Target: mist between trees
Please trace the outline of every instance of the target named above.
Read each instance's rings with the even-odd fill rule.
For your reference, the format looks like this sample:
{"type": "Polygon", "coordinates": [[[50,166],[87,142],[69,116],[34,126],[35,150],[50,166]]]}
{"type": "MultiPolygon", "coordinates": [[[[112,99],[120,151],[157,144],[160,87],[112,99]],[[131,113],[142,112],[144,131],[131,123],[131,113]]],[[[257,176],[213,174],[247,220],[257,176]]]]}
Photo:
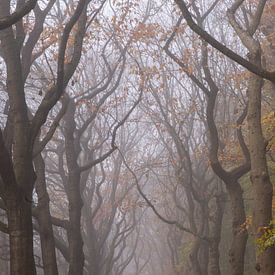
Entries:
{"type": "Polygon", "coordinates": [[[0,2],[0,268],[0,275],[66,275],[273,275],[275,271],[275,199],[274,195],[275,167],[275,0],[177,0],[173,1],[135,0],[8,0],[0,2]]]}

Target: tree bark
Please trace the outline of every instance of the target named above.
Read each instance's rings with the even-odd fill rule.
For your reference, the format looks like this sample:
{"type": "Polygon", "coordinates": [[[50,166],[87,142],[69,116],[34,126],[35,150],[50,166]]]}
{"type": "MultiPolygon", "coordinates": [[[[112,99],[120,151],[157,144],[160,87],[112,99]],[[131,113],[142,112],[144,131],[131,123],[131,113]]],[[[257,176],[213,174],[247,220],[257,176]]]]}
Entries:
{"type": "Polygon", "coordinates": [[[38,222],[39,228],[43,266],[44,275],[58,275],[58,272],[56,259],[55,246],[54,235],[51,221],[51,217],[49,207],[49,198],[48,193],[46,188],[45,169],[45,163],[40,153],[34,160],[36,169],[37,179],[35,187],[38,198],[37,214],[36,217],[38,222]]]}
{"type": "MultiPolygon", "coordinates": [[[[248,108],[248,115],[249,145],[251,160],[251,171],[250,175],[253,190],[254,200],[253,219],[252,217],[254,236],[255,240],[261,236],[260,228],[268,227],[272,217],[272,202],[273,190],[269,175],[267,166],[265,142],[262,131],[261,124],[261,95],[263,83],[263,79],[252,74],[249,81],[248,94],[249,103],[248,108]]],[[[259,275],[273,275],[275,270],[275,261],[274,246],[273,248],[269,248],[257,255],[255,268],[259,275]]],[[[254,56],[253,61],[255,62],[260,61],[260,56],[254,56]]]]}
{"type": "Polygon", "coordinates": [[[34,260],[33,247],[33,232],[32,225],[31,202],[27,201],[25,197],[18,192],[16,197],[7,200],[7,213],[9,230],[10,246],[10,275],[35,275],[36,273],[34,260]]]}
{"type": "Polygon", "coordinates": [[[201,244],[201,240],[199,238],[195,238],[194,242],[192,246],[192,248],[189,255],[189,259],[192,267],[192,274],[197,275],[203,275],[200,264],[198,259],[198,255],[201,244]]]}
{"type": "Polygon", "coordinates": [[[228,172],[224,170],[219,161],[218,156],[219,142],[219,138],[214,118],[214,110],[217,93],[213,87],[211,94],[208,96],[207,107],[207,122],[209,130],[210,140],[210,163],[213,170],[224,182],[230,199],[232,218],[232,229],[233,237],[230,248],[229,253],[229,261],[231,270],[229,274],[236,275],[242,275],[244,272],[244,258],[247,240],[248,237],[246,227],[242,231],[242,226],[246,221],[245,206],[244,208],[243,193],[242,188],[237,179],[247,173],[249,169],[249,165],[239,166],[239,169],[228,172]]]}
{"type": "Polygon", "coordinates": [[[77,162],[80,150],[80,146],[78,138],[76,138],[74,134],[76,129],[75,118],[74,120],[75,108],[76,108],[75,104],[72,99],[69,103],[68,108],[67,114],[65,116],[65,143],[66,157],[68,169],[68,187],[67,192],[69,207],[69,226],[68,231],[69,253],[69,275],[83,274],[84,265],[84,261],[83,242],[81,231],[81,220],[83,203],[81,195],[80,178],[81,177],[80,172],[79,166],[77,162]]]}
{"type": "Polygon", "coordinates": [[[248,235],[246,228],[243,228],[244,223],[245,225],[246,217],[244,203],[242,194],[243,192],[240,185],[237,181],[236,183],[228,184],[226,186],[230,199],[232,218],[232,233],[233,237],[230,248],[229,253],[229,260],[231,269],[230,274],[235,275],[240,275],[244,274],[244,261],[246,246],[248,235]]]}
{"type": "Polygon", "coordinates": [[[80,173],[77,171],[73,171],[71,175],[70,174],[69,185],[68,197],[69,203],[69,217],[70,223],[68,232],[69,252],[70,261],[69,266],[69,275],[83,274],[84,262],[83,243],[81,231],[81,211],[83,204],[80,189],[79,183],[80,179],[80,173]]]}
{"type": "Polygon", "coordinates": [[[210,238],[209,251],[209,261],[208,266],[209,274],[212,275],[221,275],[220,266],[219,260],[220,260],[219,246],[221,238],[222,223],[225,206],[225,196],[222,192],[222,194],[217,196],[216,199],[216,208],[213,219],[213,224],[210,229],[211,234],[210,238]]]}
{"type": "MultiPolygon", "coordinates": [[[[12,275],[31,275],[36,274],[33,251],[33,247],[32,208],[32,194],[35,178],[32,162],[32,147],[30,141],[30,127],[27,112],[27,106],[24,94],[24,85],[22,77],[22,72],[20,56],[20,51],[18,43],[11,28],[9,28],[1,32],[1,47],[6,65],[7,75],[7,90],[9,98],[10,107],[9,112],[9,118],[11,121],[13,137],[12,149],[11,153],[7,148],[0,148],[3,150],[7,150],[6,155],[0,157],[4,158],[5,166],[1,172],[1,174],[5,187],[2,197],[6,203],[10,242],[10,271],[12,275]],[[10,172],[8,176],[6,172],[5,169],[10,172]],[[9,178],[12,174],[12,180],[9,178]]],[[[0,8],[1,14],[6,12],[9,7],[9,2],[3,2],[0,8]]]]}

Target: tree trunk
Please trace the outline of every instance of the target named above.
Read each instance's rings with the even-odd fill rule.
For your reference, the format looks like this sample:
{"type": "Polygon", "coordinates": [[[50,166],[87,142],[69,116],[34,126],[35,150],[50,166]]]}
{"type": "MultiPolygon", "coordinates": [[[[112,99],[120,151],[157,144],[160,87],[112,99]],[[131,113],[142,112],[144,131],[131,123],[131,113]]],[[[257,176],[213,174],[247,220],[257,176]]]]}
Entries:
{"type": "Polygon", "coordinates": [[[37,177],[36,185],[35,187],[38,198],[38,202],[37,211],[38,213],[37,218],[39,226],[39,230],[41,246],[41,250],[42,254],[44,275],[58,275],[58,271],[57,266],[55,248],[55,244],[50,212],[49,207],[49,198],[46,187],[45,170],[45,163],[40,153],[35,159],[35,165],[37,177]]]}
{"type": "Polygon", "coordinates": [[[96,251],[92,254],[94,255],[90,255],[90,259],[88,269],[88,274],[86,275],[98,275],[102,274],[101,270],[100,269],[100,265],[101,261],[100,260],[96,254],[97,254],[96,251]]]}
{"type": "Polygon", "coordinates": [[[211,239],[209,247],[209,261],[208,266],[209,274],[212,275],[221,275],[220,266],[219,260],[220,260],[219,246],[221,238],[222,223],[225,206],[225,196],[222,192],[222,194],[216,197],[216,208],[213,219],[213,224],[210,230],[211,230],[211,239]]]}
{"type": "Polygon", "coordinates": [[[231,245],[229,252],[229,260],[231,269],[230,274],[233,275],[244,275],[244,259],[246,247],[247,240],[248,236],[246,228],[242,228],[246,221],[246,217],[245,210],[242,193],[243,193],[241,186],[238,182],[234,182],[226,185],[227,191],[229,195],[230,199],[232,218],[232,231],[233,237],[231,245]]]}
{"type": "MultiPolygon", "coordinates": [[[[198,217],[199,227],[199,235],[202,236],[209,236],[209,207],[208,203],[209,203],[208,199],[202,199],[199,201],[200,207],[200,213],[198,217]]],[[[201,273],[204,275],[208,275],[209,254],[209,242],[204,240],[200,238],[199,240],[200,242],[199,253],[198,257],[200,265],[201,273]]]]}
{"type": "MultiPolygon", "coordinates": [[[[208,275],[209,256],[209,243],[205,241],[201,240],[200,240],[201,242],[199,254],[199,260],[201,267],[201,271],[203,275],[208,275]]],[[[210,275],[212,275],[211,273],[210,275]]]]}
{"type": "Polygon", "coordinates": [[[221,275],[219,264],[219,256],[220,258],[219,249],[219,242],[213,239],[209,247],[209,262],[208,266],[209,274],[214,275],[221,275]]]}
{"type": "MultiPolygon", "coordinates": [[[[36,274],[33,251],[32,205],[32,194],[35,178],[32,162],[32,146],[30,142],[30,127],[27,112],[28,108],[25,100],[24,91],[24,84],[22,78],[22,72],[20,54],[18,43],[11,28],[1,31],[1,45],[2,55],[6,63],[7,77],[6,81],[8,94],[10,103],[9,116],[13,134],[12,141],[12,152],[7,151],[5,157],[5,163],[10,165],[4,168],[9,170],[9,176],[13,175],[11,182],[8,176],[7,179],[4,171],[1,176],[5,185],[5,189],[2,195],[7,207],[7,214],[9,230],[10,246],[10,269],[11,275],[31,275],[36,274]]],[[[1,5],[0,10],[1,15],[6,13],[9,8],[9,1],[0,1],[1,5]]]]}
{"type": "MultiPolygon", "coordinates": [[[[248,117],[249,145],[251,160],[251,179],[254,197],[253,222],[253,228],[255,241],[262,233],[258,230],[264,227],[268,227],[272,217],[272,199],[273,191],[267,167],[265,142],[263,137],[261,125],[261,96],[263,81],[263,79],[252,74],[249,82],[248,93],[249,104],[248,107],[248,117]]],[[[274,246],[273,248],[267,249],[263,253],[258,253],[255,267],[258,273],[262,275],[273,275],[275,270],[274,263],[275,263],[274,246]]],[[[255,57],[254,61],[256,61],[255,57]]]]}
{"type": "Polygon", "coordinates": [[[9,269],[9,260],[8,253],[9,253],[8,249],[5,249],[9,247],[9,243],[8,234],[1,232],[0,235],[1,250],[0,269],[0,273],[1,275],[5,275],[10,274],[9,269]],[[4,249],[6,250],[5,252],[4,249]]]}
{"type": "Polygon", "coordinates": [[[81,212],[83,204],[81,196],[79,183],[80,181],[80,175],[79,171],[73,173],[74,176],[71,175],[71,182],[69,184],[68,198],[69,202],[69,217],[70,223],[68,232],[69,252],[70,259],[69,268],[69,275],[74,275],[78,274],[81,275],[83,274],[84,262],[83,243],[81,231],[81,212]]]}
{"type": "Polygon", "coordinates": [[[72,99],[68,105],[68,110],[64,118],[65,120],[65,145],[66,157],[68,169],[68,185],[67,192],[69,207],[69,227],[68,232],[69,254],[69,275],[73,275],[77,274],[82,275],[84,267],[84,261],[83,242],[81,230],[81,221],[83,202],[81,194],[81,185],[80,187],[81,174],[77,160],[80,152],[80,143],[79,139],[75,135],[76,125],[74,117],[76,106],[72,99]]]}
{"type": "Polygon", "coordinates": [[[33,239],[32,218],[31,209],[32,205],[31,202],[27,201],[25,196],[21,194],[18,194],[17,197],[7,200],[7,212],[9,232],[10,244],[10,275],[35,275],[36,273],[33,251],[33,239]]]}
{"type": "Polygon", "coordinates": [[[190,262],[193,272],[192,274],[197,275],[203,275],[200,264],[198,258],[199,251],[201,243],[201,241],[197,236],[193,242],[191,251],[189,255],[189,258],[190,262]]]}
{"type": "Polygon", "coordinates": [[[209,157],[210,155],[211,166],[216,175],[218,175],[224,182],[230,199],[232,218],[232,233],[233,233],[231,246],[229,251],[230,275],[244,275],[244,262],[245,252],[248,235],[246,229],[242,230],[241,229],[246,220],[246,217],[242,193],[243,193],[241,186],[238,181],[239,178],[249,171],[246,167],[242,169],[242,173],[230,173],[223,169],[219,161],[218,157],[219,141],[218,132],[215,124],[214,115],[215,104],[217,93],[213,87],[212,91],[212,95],[208,97],[207,108],[207,120],[210,136],[210,150],[209,157]]]}

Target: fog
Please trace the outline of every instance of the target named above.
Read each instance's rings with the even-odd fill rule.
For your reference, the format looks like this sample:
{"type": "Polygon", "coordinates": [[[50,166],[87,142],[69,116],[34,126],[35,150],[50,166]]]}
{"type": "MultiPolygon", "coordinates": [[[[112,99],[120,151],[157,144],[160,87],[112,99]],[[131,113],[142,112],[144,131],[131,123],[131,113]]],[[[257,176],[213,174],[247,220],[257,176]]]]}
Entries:
{"type": "Polygon", "coordinates": [[[274,26],[274,0],[249,1],[243,0],[192,0],[188,1],[120,0],[17,0],[0,2],[0,275],[251,275],[275,275],[274,189],[275,167],[274,26]]]}

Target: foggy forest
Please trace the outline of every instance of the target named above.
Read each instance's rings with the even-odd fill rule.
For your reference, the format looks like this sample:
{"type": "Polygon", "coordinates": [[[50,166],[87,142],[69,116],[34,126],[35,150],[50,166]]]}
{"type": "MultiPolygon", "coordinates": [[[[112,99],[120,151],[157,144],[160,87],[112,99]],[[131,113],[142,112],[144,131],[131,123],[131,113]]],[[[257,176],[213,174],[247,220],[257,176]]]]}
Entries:
{"type": "Polygon", "coordinates": [[[0,0],[0,275],[275,275],[275,0],[0,0]]]}

